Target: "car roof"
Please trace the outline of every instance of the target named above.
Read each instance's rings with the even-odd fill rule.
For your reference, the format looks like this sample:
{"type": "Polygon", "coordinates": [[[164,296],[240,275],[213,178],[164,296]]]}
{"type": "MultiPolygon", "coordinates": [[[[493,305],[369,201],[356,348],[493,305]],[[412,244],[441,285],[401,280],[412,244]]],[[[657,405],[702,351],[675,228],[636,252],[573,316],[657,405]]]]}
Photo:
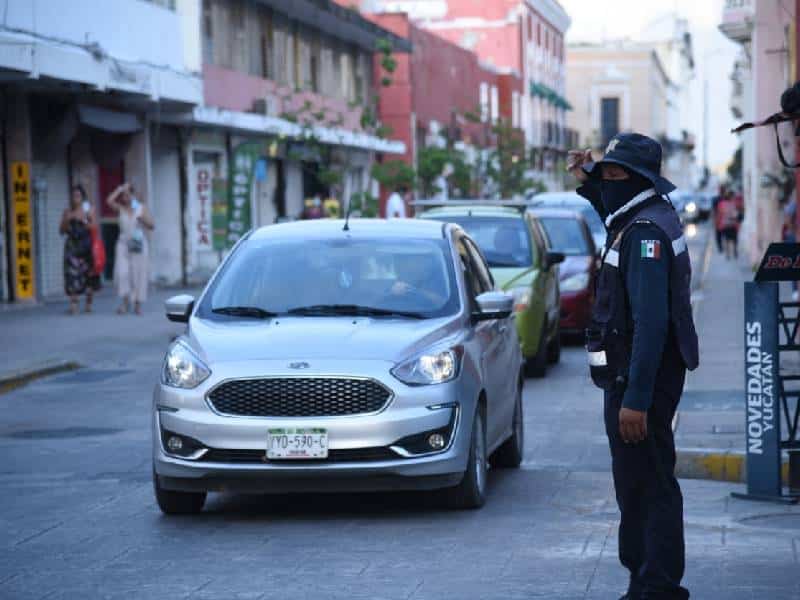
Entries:
{"type": "Polygon", "coordinates": [[[579,220],[583,220],[583,218],[577,211],[562,208],[536,207],[529,210],[533,215],[539,218],[544,217],[579,220]]]}
{"type": "Polygon", "coordinates": [[[513,207],[509,207],[475,204],[464,204],[444,207],[438,207],[427,209],[417,215],[419,219],[447,217],[450,216],[474,216],[510,218],[518,219],[522,217],[522,212],[518,209],[513,207]]]}
{"type": "Polygon", "coordinates": [[[297,221],[266,226],[254,230],[250,237],[253,240],[284,239],[320,239],[341,237],[360,238],[366,239],[378,237],[383,238],[416,238],[441,239],[445,237],[445,226],[440,222],[415,219],[372,219],[350,218],[348,231],[344,231],[345,220],[341,219],[317,219],[297,221]]]}

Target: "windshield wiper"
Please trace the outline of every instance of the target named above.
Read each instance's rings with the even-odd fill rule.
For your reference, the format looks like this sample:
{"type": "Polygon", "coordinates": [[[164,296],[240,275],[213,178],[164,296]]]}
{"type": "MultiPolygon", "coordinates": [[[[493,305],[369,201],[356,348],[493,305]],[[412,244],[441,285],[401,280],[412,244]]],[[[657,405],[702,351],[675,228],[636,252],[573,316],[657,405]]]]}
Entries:
{"type": "Polygon", "coordinates": [[[321,304],[303,307],[296,307],[288,310],[287,313],[291,315],[319,316],[324,315],[371,316],[396,316],[417,319],[425,319],[424,315],[416,312],[412,312],[349,304],[321,304]]]}
{"type": "Polygon", "coordinates": [[[212,309],[212,312],[216,314],[264,319],[277,316],[277,313],[271,312],[258,307],[246,306],[229,306],[227,307],[221,307],[212,309]]]}

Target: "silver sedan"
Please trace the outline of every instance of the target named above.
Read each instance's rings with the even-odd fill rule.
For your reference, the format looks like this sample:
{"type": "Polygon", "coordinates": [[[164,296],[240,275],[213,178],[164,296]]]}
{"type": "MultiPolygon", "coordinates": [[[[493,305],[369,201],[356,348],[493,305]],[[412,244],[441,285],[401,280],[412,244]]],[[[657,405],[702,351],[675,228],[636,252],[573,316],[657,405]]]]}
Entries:
{"type": "Polygon", "coordinates": [[[347,227],[341,220],[280,224],[253,231],[237,244],[197,300],[185,295],[167,301],[167,318],[188,324],[185,333],[169,346],[153,399],[153,475],[156,499],[163,512],[172,514],[200,512],[209,491],[268,493],[439,489],[454,507],[477,508],[485,502],[487,467],[518,467],[523,453],[521,352],[511,314],[512,297],[494,290],[493,279],[476,244],[456,225],[417,220],[352,220],[347,227]]]}

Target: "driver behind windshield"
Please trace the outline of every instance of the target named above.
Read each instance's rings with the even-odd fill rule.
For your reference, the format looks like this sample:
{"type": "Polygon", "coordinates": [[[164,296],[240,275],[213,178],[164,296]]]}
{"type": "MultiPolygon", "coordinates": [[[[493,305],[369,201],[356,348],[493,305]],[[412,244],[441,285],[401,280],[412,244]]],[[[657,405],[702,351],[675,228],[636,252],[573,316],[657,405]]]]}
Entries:
{"type": "Polygon", "coordinates": [[[524,264],[527,258],[525,249],[520,240],[519,231],[516,227],[502,226],[497,229],[494,238],[494,252],[500,260],[505,263],[518,264],[524,264]]]}
{"type": "Polygon", "coordinates": [[[439,275],[441,271],[436,256],[429,253],[422,254],[399,254],[394,257],[396,280],[391,288],[391,295],[397,298],[407,299],[410,305],[421,300],[433,307],[438,307],[445,303],[447,299],[441,288],[439,275]]]}

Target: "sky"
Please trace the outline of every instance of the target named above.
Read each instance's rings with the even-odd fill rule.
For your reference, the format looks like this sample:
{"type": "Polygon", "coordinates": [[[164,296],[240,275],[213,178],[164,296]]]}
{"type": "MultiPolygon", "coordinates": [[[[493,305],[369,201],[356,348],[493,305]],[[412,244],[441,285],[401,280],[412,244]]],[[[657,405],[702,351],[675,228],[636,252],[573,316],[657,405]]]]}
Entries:
{"type": "Polygon", "coordinates": [[[708,133],[708,162],[713,171],[728,163],[738,145],[738,138],[729,131],[736,124],[729,107],[731,85],[730,76],[739,46],[722,35],[717,28],[722,16],[723,0],[559,0],[571,17],[572,24],[567,36],[567,43],[626,38],[641,39],[639,34],[646,24],[667,12],[675,12],[688,20],[693,40],[695,63],[695,77],[692,83],[692,108],[691,121],[697,141],[696,154],[698,162],[702,162],[703,136],[703,99],[704,79],[708,79],[709,108],[708,133]]]}

